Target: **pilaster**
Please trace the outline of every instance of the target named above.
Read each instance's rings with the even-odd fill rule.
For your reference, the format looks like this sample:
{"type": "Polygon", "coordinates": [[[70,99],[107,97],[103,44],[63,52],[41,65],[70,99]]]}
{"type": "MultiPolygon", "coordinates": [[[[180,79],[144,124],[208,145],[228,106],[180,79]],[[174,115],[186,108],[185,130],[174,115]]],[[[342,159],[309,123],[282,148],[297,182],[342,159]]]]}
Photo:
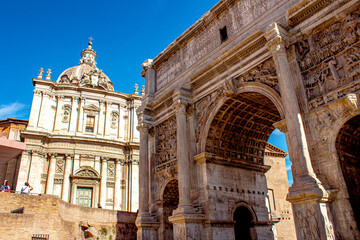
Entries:
{"type": "Polygon", "coordinates": [[[84,115],[84,111],[83,108],[85,104],[86,99],[84,97],[80,97],[80,102],[78,110],[79,119],[78,117],[78,127],[77,131],[79,132],[83,132],[84,115]]]}
{"type": "Polygon", "coordinates": [[[78,105],[79,97],[75,96],[73,96],[72,99],[71,115],[70,118],[70,128],[69,128],[71,133],[75,133],[77,128],[77,124],[78,122],[77,120],[79,115],[78,114],[78,105]]]}
{"type": "Polygon", "coordinates": [[[63,200],[67,202],[71,201],[70,200],[69,198],[70,184],[70,178],[72,166],[72,160],[74,156],[69,154],[66,154],[65,159],[65,167],[63,181],[62,199],[63,200]]]}
{"type": "Polygon", "coordinates": [[[114,196],[114,210],[122,210],[124,209],[121,209],[122,195],[121,181],[122,177],[122,163],[121,159],[116,159],[115,172],[115,177],[114,196]]]}
{"type": "Polygon", "coordinates": [[[30,165],[32,155],[32,151],[30,150],[26,150],[22,152],[21,163],[19,169],[17,184],[17,188],[16,191],[20,191],[21,189],[24,185],[24,183],[28,181],[28,177],[30,165]]]}
{"type": "Polygon", "coordinates": [[[49,154],[49,164],[47,176],[46,190],[45,193],[48,194],[53,194],[54,180],[55,173],[56,161],[57,154],[49,154]]]}
{"type": "Polygon", "coordinates": [[[33,129],[37,128],[39,120],[39,115],[41,106],[42,96],[42,92],[39,90],[35,89],[33,92],[33,98],[29,120],[28,129],[33,129]]]}
{"type": "Polygon", "coordinates": [[[106,195],[107,185],[106,187],[107,179],[107,162],[108,158],[102,158],[101,161],[101,174],[100,191],[100,203],[103,208],[107,207],[106,206],[106,195]]]}
{"type": "Polygon", "coordinates": [[[62,110],[64,102],[65,97],[63,96],[57,96],[57,103],[55,122],[54,131],[59,131],[61,127],[61,124],[62,116],[61,116],[63,111],[62,110]]]}

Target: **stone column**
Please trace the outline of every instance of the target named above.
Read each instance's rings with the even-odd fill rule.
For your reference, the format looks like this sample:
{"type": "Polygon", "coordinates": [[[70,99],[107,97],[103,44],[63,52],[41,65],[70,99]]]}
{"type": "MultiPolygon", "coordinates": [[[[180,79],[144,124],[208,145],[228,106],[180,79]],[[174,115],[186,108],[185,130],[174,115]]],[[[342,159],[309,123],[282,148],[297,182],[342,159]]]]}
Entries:
{"type": "Polygon", "coordinates": [[[176,112],[177,132],[177,160],[178,172],[179,202],[178,209],[183,209],[185,210],[189,209],[193,210],[191,202],[190,191],[190,171],[189,152],[189,148],[187,135],[188,133],[186,115],[186,103],[179,100],[173,104],[176,112]]]}
{"type": "Polygon", "coordinates": [[[55,171],[56,165],[56,160],[57,154],[49,154],[50,157],[48,170],[47,177],[46,189],[45,193],[48,194],[53,194],[54,182],[55,171]]]}
{"type": "Polygon", "coordinates": [[[201,239],[201,234],[203,230],[203,222],[205,218],[205,215],[196,212],[192,205],[190,192],[191,188],[191,181],[190,183],[191,176],[190,161],[189,157],[190,155],[189,138],[188,136],[189,132],[186,113],[186,108],[190,100],[190,97],[188,92],[182,89],[179,89],[175,91],[173,98],[174,100],[174,107],[176,114],[177,132],[176,130],[177,138],[177,161],[178,177],[179,199],[179,204],[177,209],[173,211],[173,216],[169,217],[169,221],[174,224],[174,239],[201,239]]]}
{"type": "Polygon", "coordinates": [[[120,204],[121,206],[122,196],[121,182],[122,176],[122,163],[121,159],[116,159],[115,173],[115,177],[114,196],[114,210],[122,210],[120,204]]]}
{"type": "Polygon", "coordinates": [[[56,115],[55,120],[54,131],[59,131],[61,127],[62,115],[61,117],[63,110],[62,112],[63,103],[65,102],[63,102],[65,98],[63,97],[65,96],[57,96],[57,104],[56,115]]]}
{"type": "Polygon", "coordinates": [[[20,164],[18,176],[17,185],[16,191],[20,191],[21,189],[24,185],[24,183],[28,181],[29,168],[30,166],[32,150],[26,150],[24,151],[23,151],[20,164]]]}
{"type": "Polygon", "coordinates": [[[137,127],[140,132],[140,150],[139,173],[139,177],[140,175],[139,184],[139,215],[142,216],[149,216],[149,188],[148,184],[149,180],[149,176],[148,153],[148,137],[149,125],[145,124],[142,124],[137,127]]]}
{"type": "Polygon", "coordinates": [[[106,206],[106,198],[107,180],[107,158],[102,158],[101,161],[101,174],[100,191],[100,204],[104,209],[106,206]]]}
{"type": "Polygon", "coordinates": [[[62,199],[63,200],[67,202],[70,202],[69,196],[70,186],[70,178],[72,166],[72,158],[73,156],[69,154],[66,154],[65,167],[63,181],[62,199]]]}
{"type": "MultiPolygon", "coordinates": [[[[136,220],[136,225],[138,229],[137,234],[137,238],[146,240],[149,239],[153,240],[157,239],[157,230],[160,224],[161,223],[156,222],[154,218],[149,214],[149,167],[148,144],[148,135],[150,124],[140,123],[137,128],[140,133],[140,148],[139,171],[139,212],[138,216],[136,220]]],[[[141,113],[138,115],[142,115],[141,113]]]]}
{"type": "Polygon", "coordinates": [[[72,99],[71,113],[70,120],[70,132],[75,133],[77,128],[78,120],[78,115],[79,117],[78,110],[78,105],[79,97],[75,96],[73,96],[72,99]]]}
{"type": "Polygon", "coordinates": [[[85,103],[85,99],[84,97],[80,97],[80,102],[78,112],[78,117],[79,115],[78,122],[78,127],[77,131],[79,132],[83,132],[83,125],[84,121],[83,116],[84,118],[84,113],[83,108],[85,103]]]}
{"type": "Polygon", "coordinates": [[[294,77],[292,76],[290,66],[287,57],[285,42],[287,40],[286,31],[274,22],[269,28],[265,36],[268,42],[267,46],[271,53],[275,63],[282,100],[285,111],[286,119],[287,132],[286,136],[289,147],[289,154],[293,164],[294,182],[286,199],[292,203],[298,239],[335,239],[330,217],[328,214],[330,211],[327,204],[329,196],[328,192],[324,189],[320,182],[316,177],[312,167],[301,113],[294,86],[294,77]]]}
{"type": "Polygon", "coordinates": [[[39,116],[41,104],[42,98],[42,93],[40,90],[36,90],[35,88],[34,92],[30,115],[29,120],[28,129],[33,129],[37,128],[39,120],[39,116]]]}

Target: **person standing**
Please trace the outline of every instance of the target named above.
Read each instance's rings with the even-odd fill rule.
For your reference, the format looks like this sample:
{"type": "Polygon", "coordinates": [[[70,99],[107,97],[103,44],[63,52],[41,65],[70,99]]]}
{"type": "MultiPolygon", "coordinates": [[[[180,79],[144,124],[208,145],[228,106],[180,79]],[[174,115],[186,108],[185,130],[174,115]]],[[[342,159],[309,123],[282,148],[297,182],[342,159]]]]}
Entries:
{"type": "Polygon", "coordinates": [[[4,185],[1,186],[0,190],[4,192],[10,192],[10,187],[7,180],[5,180],[4,185]]]}
{"type": "Polygon", "coordinates": [[[22,186],[21,193],[22,194],[30,194],[30,191],[33,190],[33,189],[28,182],[25,182],[25,186],[23,188],[22,186]]]}

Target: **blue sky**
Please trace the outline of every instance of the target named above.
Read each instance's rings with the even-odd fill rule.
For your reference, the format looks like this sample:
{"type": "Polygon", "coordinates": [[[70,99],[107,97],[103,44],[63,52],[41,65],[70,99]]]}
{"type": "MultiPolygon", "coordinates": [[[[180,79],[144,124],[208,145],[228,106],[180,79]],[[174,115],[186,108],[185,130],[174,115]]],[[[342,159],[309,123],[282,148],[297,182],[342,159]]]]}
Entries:
{"type": "MultiPolygon", "coordinates": [[[[32,78],[37,76],[39,68],[43,67],[45,72],[49,67],[52,71],[52,80],[56,80],[60,73],[67,68],[77,65],[80,58],[80,52],[87,47],[88,37],[93,36],[93,48],[98,54],[97,61],[98,67],[104,71],[113,82],[115,90],[127,93],[133,93],[135,83],[143,86],[144,80],[140,75],[142,62],[147,59],[155,57],[206,12],[218,2],[218,0],[201,0],[193,1],[189,0],[177,1],[162,0],[144,1],[96,1],[92,0],[84,1],[64,1],[22,0],[18,1],[1,1],[0,16],[0,27],[1,31],[0,44],[1,48],[0,69],[1,76],[0,113],[0,119],[11,117],[28,119],[33,94],[32,78]]],[[[284,135],[276,132],[270,138],[271,143],[287,151],[284,135]]]]}

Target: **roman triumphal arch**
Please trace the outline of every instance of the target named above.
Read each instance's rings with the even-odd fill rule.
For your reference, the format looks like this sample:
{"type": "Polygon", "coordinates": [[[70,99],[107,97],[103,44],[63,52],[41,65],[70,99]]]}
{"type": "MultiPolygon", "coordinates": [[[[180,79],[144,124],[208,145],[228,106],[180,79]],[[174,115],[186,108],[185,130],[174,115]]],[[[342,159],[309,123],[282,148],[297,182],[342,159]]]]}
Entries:
{"type": "Polygon", "coordinates": [[[360,215],[358,204],[360,197],[359,183],[360,115],[359,103],[360,77],[360,4],[358,0],[316,1],[302,0],[222,0],[153,60],[149,59],[144,62],[142,75],[146,81],[146,93],[138,110],[140,138],[140,205],[137,219],[138,239],[274,239],[271,217],[266,203],[267,185],[265,174],[271,167],[264,164],[265,146],[272,131],[276,128],[285,133],[291,159],[294,182],[286,198],[292,205],[298,239],[359,239],[360,215]]]}

